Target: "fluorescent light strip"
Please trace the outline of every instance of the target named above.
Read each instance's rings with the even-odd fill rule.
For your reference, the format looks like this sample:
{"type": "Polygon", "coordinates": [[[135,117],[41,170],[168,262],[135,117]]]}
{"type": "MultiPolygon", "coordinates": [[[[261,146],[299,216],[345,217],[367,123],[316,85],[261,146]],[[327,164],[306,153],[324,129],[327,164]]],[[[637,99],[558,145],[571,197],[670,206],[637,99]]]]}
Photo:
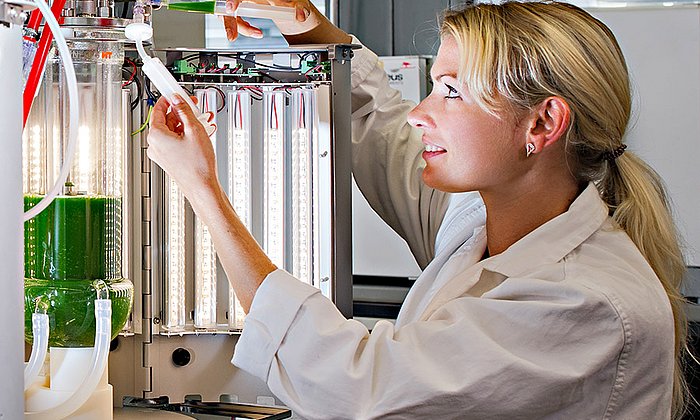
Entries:
{"type": "MultiPolygon", "coordinates": [[[[199,218],[195,218],[195,293],[194,324],[195,328],[210,329],[215,329],[217,325],[216,307],[217,303],[217,277],[216,254],[212,238],[208,228],[199,218]]],[[[215,118],[211,122],[216,123],[216,113],[218,105],[218,92],[214,89],[195,90],[201,112],[213,112],[215,118]]],[[[216,151],[216,131],[210,138],[216,151]]]]}
{"type": "MultiPolygon", "coordinates": [[[[228,195],[233,207],[241,221],[247,229],[251,231],[252,223],[251,168],[251,140],[250,136],[251,118],[251,102],[250,93],[244,90],[232,90],[227,93],[228,103],[228,195]]],[[[243,328],[245,314],[233,288],[229,284],[228,327],[238,330],[243,328]]]]}
{"type": "Polygon", "coordinates": [[[166,210],[167,238],[166,257],[167,269],[165,287],[165,318],[163,324],[163,328],[168,331],[184,331],[186,322],[185,279],[185,210],[184,195],[174,181],[166,176],[166,199],[167,205],[166,210]]]}
{"type": "Polygon", "coordinates": [[[312,251],[314,244],[312,240],[313,230],[313,219],[312,214],[314,201],[313,197],[312,138],[313,123],[312,98],[308,89],[296,89],[292,94],[292,215],[292,233],[293,275],[308,284],[314,284],[312,251]]]}
{"type": "Polygon", "coordinates": [[[195,262],[196,266],[195,277],[195,315],[194,324],[195,328],[212,329],[216,328],[217,281],[217,277],[216,254],[214,250],[212,239],[208,227],[202,223],[200,219],[196,219],[195,226],[195,262]]]}
{"type": "Polygon", "coordinates": [[[281,268],[285,268],[285,246],[284,242],[285,226],[285,175],[284,118],[284,91],[264,91],[264,111],[264,195],[264,248],[268,256],[274,264],[281,268]]]}

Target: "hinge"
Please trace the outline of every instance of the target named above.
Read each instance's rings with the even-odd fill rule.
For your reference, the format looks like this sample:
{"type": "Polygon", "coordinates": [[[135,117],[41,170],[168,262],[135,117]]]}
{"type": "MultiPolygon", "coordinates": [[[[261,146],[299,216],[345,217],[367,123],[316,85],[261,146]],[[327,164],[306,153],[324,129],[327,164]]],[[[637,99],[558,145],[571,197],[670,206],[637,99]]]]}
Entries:
{"type": "Polygon", "coordinates": [[[151,347],[153,340],[153,302],[152,287],[153,283],[152,256],[152,227],[151,172],[151,163],[147,155],[146,131],[141,133],[140,156],[141,177],[140,181],[141,187],[141,201],[142,257],[142,285],[141,289],[142,309],[142,326],[141,355],[143,372],[141,386],[143,398],[149,397],[153,389],[153,375],[151,357],[151,347]]]}

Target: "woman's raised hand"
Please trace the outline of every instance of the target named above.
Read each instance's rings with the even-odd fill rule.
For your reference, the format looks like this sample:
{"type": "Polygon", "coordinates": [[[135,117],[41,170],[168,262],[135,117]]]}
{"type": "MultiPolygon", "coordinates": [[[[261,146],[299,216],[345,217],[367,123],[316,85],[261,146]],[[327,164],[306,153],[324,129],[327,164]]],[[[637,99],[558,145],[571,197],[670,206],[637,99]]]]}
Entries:
{"type": "MultiPolygon", "coordinates": [[[[284,35],[296,35],[308,32],[320,25],[326,19],[315,7],[309,0],[227,0],[227,12],[234,13],[241,3],[245,1],[250,1],[260,4],[268,4],[278,6],[295,8],[296,13],[294,21],[275,21],[275,23],[284,35]]],[[[232,41],[240,35],[256,38],[261,38],[263,34],[261,30],[239,17],[229,16],[224,16],[224,26],[226,30],[227,38],[232,41]]]]}
{"type": "Polygon", "coordinates": [[[194,114],[189,105],[176,94],[171,105],[163,96],[158,101],[152,111],[148,140],[148,156],[176,181],[187,197],[192,199],[208,187],[215,186],[218,181],[216,173],[216,161],[212,143],[204,127],[194,114]]]}

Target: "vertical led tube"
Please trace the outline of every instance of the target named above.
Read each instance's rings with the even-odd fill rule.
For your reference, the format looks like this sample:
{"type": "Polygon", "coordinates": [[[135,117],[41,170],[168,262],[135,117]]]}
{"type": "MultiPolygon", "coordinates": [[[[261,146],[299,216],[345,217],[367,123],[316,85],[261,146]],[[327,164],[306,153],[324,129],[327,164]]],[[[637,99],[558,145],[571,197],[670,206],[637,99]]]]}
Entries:
{"type": "Polygon", "coordinates": [[[313,212],[316,200],[314,196],[315,190],[313,183],[315,179],[313,160],[315,156],[313,149],[313,134],[315,113],[313,91],[309,89],[295,89],[292,93],[292,116],[291,120],[292,132],[291,155],[292,169],[291,178],[292,192],[291,196],[292,214],[292,274],[299,279],[311,285],[315,285],[313,249],[316,244],[313,238],[314,232],[313,225],[314,221],[313,212]]]}
{"type": "Polygon", "coordinates": [[[185,200],[184,195],[175,182],[166,175],[165,180],[165,219],[167,227],[166,234],[166,241],[167,245],[165,249],[166,259],[166,270],[164,295],[165,305],[163,325],[163,329],[170,332],[177,332],[185,330],[186,320],[185,277],[185,200]]]}
{"type": "Polygon", "coordinates": [[[264,170],[264,185],[263,200],[264,204],[263,243],[265,251],[273,263],[281,268],[286,267],[285,252],[285,179],[286,167],[285,163],[284,120],[285,98],[286,93],[282,91],[269,90],[264,92],[263,98],[264,102],[264,170]]]}
{"type": "MultiPolygon", "coordinates": [[[[217,275],[216,254],[211,235],[208,228],[199,218],[195,218],[195,293],[194,324],[195,328],[208,329],[215,329],[217,325],[216,309],[217,303],[217,275]]],[[[212,123],[216,124],[219,90],[212,88],[195,91],[201,111],[214,113],[212,123]]],[[[210,138],[216,151],[216,131],[210,138]]]]}
{"type": "MultiPolygon", "coordinates": [[[[250,93],[244,90],[232,90],[227,93],[228,113],[228,142],[227,146],[228,158],[228,195],[234,209],[247,229],[251,229],[252,202],[251,189],[251,139],[250,135],[251,119],[251,100],[250,93]]],[[[245,314],[233,289],[229,286],[228,324],[230,329],[242,329],[245,314]]]]}

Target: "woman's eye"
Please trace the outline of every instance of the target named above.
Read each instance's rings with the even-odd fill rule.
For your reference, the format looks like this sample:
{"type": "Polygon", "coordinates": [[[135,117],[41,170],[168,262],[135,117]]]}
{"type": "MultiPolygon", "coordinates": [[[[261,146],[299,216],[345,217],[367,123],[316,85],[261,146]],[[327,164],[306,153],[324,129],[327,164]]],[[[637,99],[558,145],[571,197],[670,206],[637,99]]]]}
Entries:
{"type": "Polygon", "coordinates": [[[449,85],[445,84],[446,87],[448,91],[448,95],[444,97],[450,99],[460,98],[459,93],[456,89],[449,85]]]}

